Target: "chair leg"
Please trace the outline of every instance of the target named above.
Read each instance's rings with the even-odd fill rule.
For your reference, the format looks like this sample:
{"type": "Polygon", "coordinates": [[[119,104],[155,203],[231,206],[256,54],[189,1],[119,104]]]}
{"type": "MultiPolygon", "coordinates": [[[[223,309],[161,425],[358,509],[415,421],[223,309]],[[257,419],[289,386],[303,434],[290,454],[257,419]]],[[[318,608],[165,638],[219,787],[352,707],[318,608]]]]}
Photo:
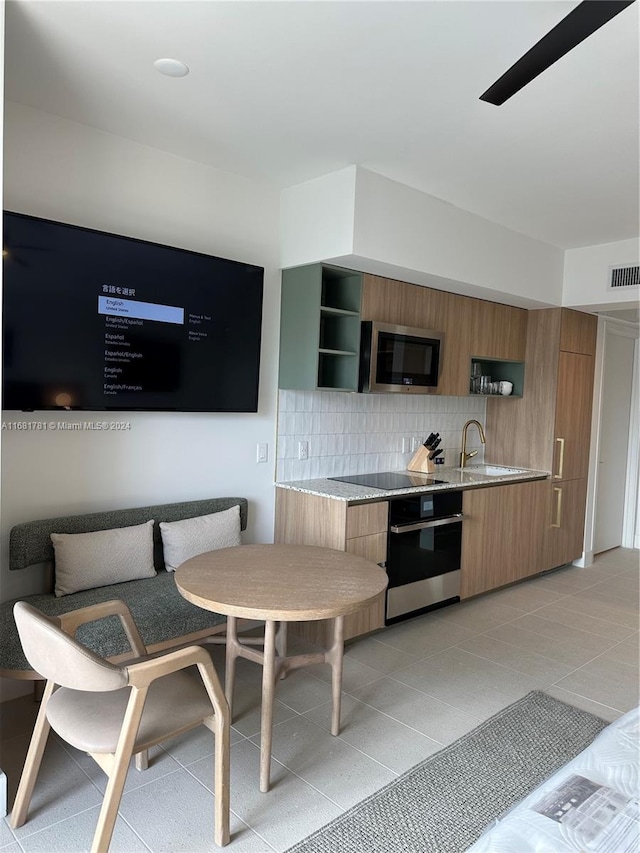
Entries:
{"type": "Polygon", "coordinates": [[[121,733],[115,755],[114,765],[109,777],[90,853],[104,853],[108,851],[117,817],[118,810],[141,717],[147,692],[146,688],[141,689],[133,688],[131,694],[123,722],[121,733]]]}
{"type": "Polygon", "coordinates": [[[107,785],[90,853],[104,853],[109,849],[124,785],[126,780],[130,756],[115,765],[107,785]]]}
{"type": "Polygon", "coordinates": [[[46,715],[46,706],[55,686],[53,682],[47,681],[42,697],[40,706],[15,799],[10,820],[10,826],[14,829],[23,825],[25,821],[44,752],[50,728],[46,715]]]}
{"type": "Polygon", "coordinates": [[[144,771],[148,769],[149,763],[149,750],[143,750],[135,755],[134,759],[135,765],[137,771],[144,771]]]}
{"type": "Polygon", "coordinates": [[[214,841],[219,846],[225,846],[230,841],[230,723],[229,714],[216,713],[215,718],[214,795],[214,841]]]}
{"type": "Polygon", "coordinates": [[[212,666],[204,666],[199,664],[198,666],[203,682],[211,700],[214,711],[213,721],[214,743],[214,841],[219,846],[225,846],[230,840],[230,726],[231,714],[228,702],[221,692],[219,683],[212,666]]]}

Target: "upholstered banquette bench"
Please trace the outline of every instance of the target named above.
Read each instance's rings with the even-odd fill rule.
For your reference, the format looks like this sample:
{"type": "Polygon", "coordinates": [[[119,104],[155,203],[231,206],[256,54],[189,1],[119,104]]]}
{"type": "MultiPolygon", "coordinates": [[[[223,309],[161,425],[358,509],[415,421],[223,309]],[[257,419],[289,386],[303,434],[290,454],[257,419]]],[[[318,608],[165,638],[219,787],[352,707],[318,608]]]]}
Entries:
{"type": "MultiPolygon", "coordinates": [[[[50,617],[55,616],[90,605],[120,598],[129,606],[149,653],[200,641],[224,630],[226,618],[199,608],[186,601],[177,590],[172,572],[166,569],[170,559],[179,560],[184,546],[197,554],[199,535],[203,544],[199,552],[211,550],[211,529],[218,519],[225,519],[222,539],[216,540],[219,548],[239,543],[240,530],[246,530],[248,502],[245,498],[225,497],[37,520],[18,524],[10,531],[9,570],[23,570],[40,563],[52,563],[55,581],[52,592],[21,597],[50,617]],[[74,591],[75,587],[90,584],[99,568],[92,550],[96,541],[103,551],[120,552],[120,562],[126,565],[129,559],[128,542],[132,543],[130,554],[131,564],[124,576],[139,575],[134,579],[100,585],[105,579],[98,577],[94,586],[74,591]],[[230,522],[237,526],[235,537],[225,540],[230,522]],[[78,572],[78,581],[68,569],[78,572]],[[97,537],[77,537],[95,533],[97,537]],[[60,570],[56,575],[56,560],[60,570]]],[[[0,677],[39,680],[40,676],[32,670],[23,654],[13,615],[14,600],[0,604],[0,677]]],[[[80,627],[77,639],[100,655],[116,660],[130,658],[130,648],[117,616],[80,627]]]]}

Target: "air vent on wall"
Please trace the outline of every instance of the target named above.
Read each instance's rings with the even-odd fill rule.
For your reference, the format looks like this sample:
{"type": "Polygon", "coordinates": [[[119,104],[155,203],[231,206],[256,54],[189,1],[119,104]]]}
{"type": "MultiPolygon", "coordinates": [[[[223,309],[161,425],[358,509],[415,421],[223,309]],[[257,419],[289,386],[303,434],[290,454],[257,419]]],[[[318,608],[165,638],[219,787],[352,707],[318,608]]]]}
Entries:
{"type": "Polygon", "coordinates": [[[610,267],[610,277],[608,287],[610,289],[616,289],[631,287],[637,287],[640,283],[640,266],[636,265],[625,265],[627,266],[610,267]]]}

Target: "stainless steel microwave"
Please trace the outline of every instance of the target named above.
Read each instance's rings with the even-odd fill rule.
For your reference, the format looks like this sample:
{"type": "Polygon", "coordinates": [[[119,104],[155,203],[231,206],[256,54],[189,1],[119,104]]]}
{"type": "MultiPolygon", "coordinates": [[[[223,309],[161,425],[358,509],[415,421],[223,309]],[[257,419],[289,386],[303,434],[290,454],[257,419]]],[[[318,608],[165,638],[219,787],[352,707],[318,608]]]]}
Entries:
{"type": "Polygon", "coordinates": [[[376,392],[433,393],[437,388],[441,362],[444,333],[412,327],[394,325],[365,320],[362,324],[361,339],[359,390],[365,392],[376,392]]]}

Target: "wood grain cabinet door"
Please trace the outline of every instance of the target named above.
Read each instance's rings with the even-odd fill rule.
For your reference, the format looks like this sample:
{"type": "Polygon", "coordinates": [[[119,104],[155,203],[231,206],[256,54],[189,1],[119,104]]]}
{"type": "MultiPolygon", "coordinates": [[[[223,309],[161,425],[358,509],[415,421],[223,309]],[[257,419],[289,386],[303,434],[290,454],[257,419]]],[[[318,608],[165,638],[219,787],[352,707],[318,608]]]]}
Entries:
{"type": "Polygon", "coordinates": [[[563,565],[581,557],[583,550],[587,480],[582,478],[577,480],[555,482],[551,483],[550,508],[547,537],[547,567],[554,568],[563,565]]]}
{"type": "Polygon", "coordinates": [[[381,277],[365,274],[363,278],[361,313],[361,319],[414,327],[433,328],[433,321],[431,299],[432,290],[411,284],[381,277]]]}
{"type": "Polygon", "coordinates": [[[570,309],[562,309],[561,314],[560,339],[560,350],[591,355],[595,355],[597,332],[597,316],[570,309]]]}
{"type": "Polygon", "coordinates": [[[539,480],[465,491],[463,498],[462,578],[461,595],[463,599],[522,579],[545,570],[545,534],[548,522],[549,480],[539,480]]]}
{"type": "Polygon", "coordinates": [[[592,356],[562,351],[559,355],[555,426],[553,477],[557,480],[569,480],[587,477],[590,445],[591,417],[594,365],[592,356]]]}
{"type": "Polygon", "coordinates": [[[527,310],[479,299],[472,299],[471,341],[471,355],[475,357],[520,361],[525,359],[527,324],[527,310]]]}
{"type": "Polygon", "coordinates": [[[389,505],[388,501],[381,501],[372,503],[351,506],[347,507],[346,522],[346,536],[347,540],[372,534],[387,533],[389,505]]]}

